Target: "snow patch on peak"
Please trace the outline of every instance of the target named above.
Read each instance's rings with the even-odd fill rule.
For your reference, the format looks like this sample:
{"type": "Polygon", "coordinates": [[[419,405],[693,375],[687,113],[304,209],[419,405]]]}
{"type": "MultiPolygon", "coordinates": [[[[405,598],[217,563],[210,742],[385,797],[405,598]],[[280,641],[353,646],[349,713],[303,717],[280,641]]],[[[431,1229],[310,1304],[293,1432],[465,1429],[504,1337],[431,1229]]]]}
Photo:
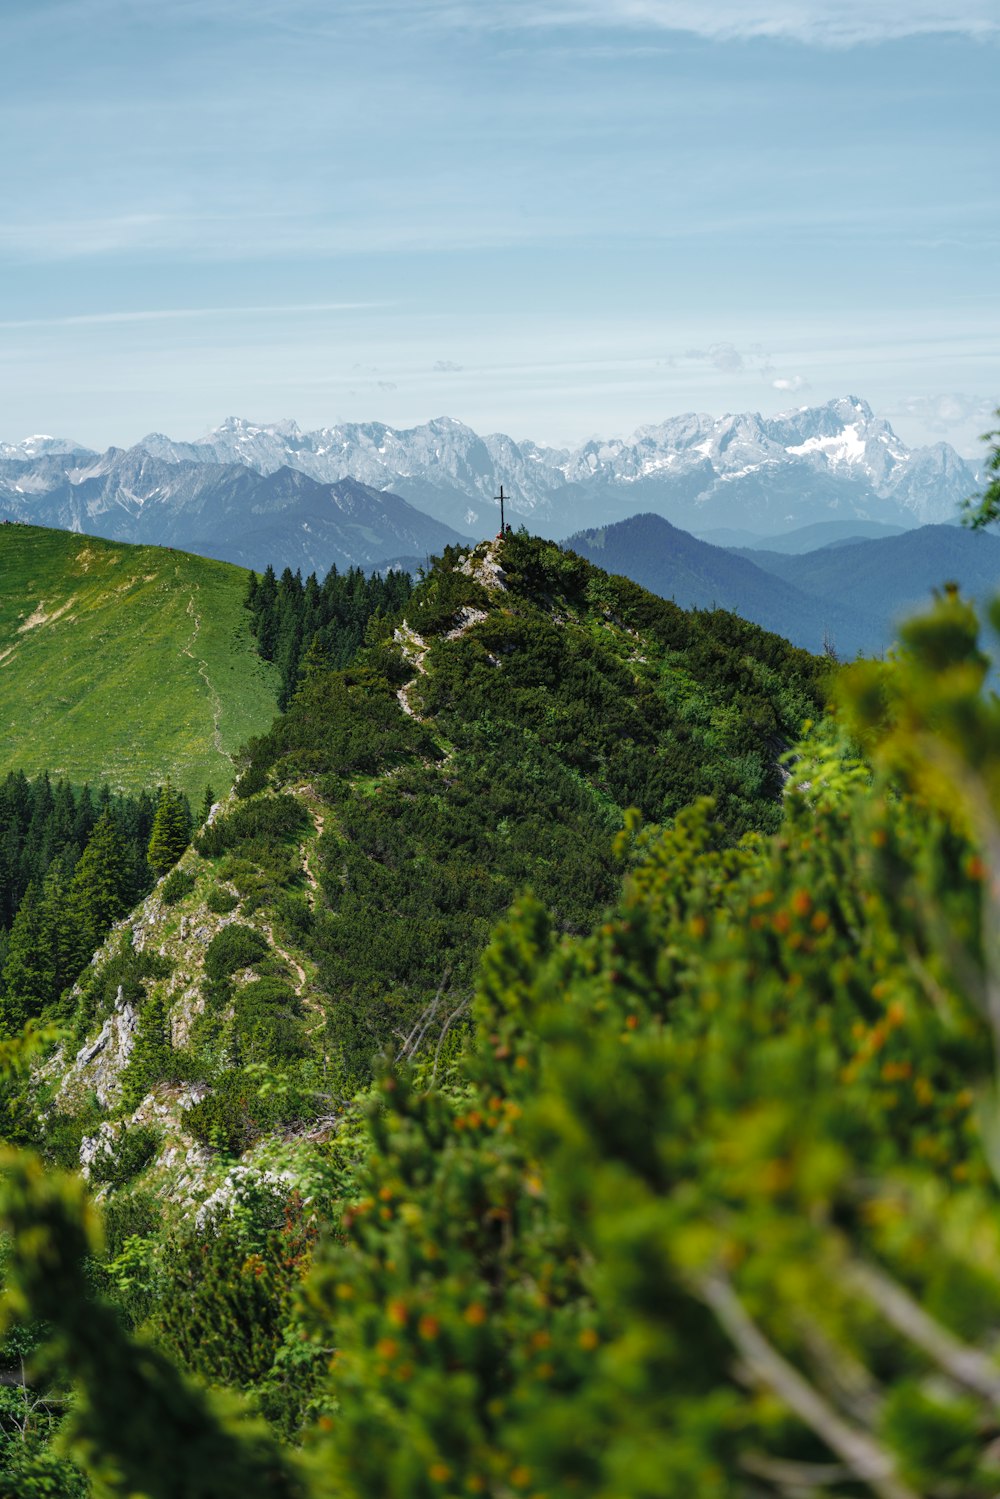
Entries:
{"type": "Polygon", "coordinates": [[[852,465],[863,461],[866,453],[866,443],[859,431],[859,424],[856,422],[846,426],[838,433],[827,436],[814,436],[797,445],[786,445],[785,450],[789,455],[799,456],[814,453],[822,453],[830,463],[852,465]]]}

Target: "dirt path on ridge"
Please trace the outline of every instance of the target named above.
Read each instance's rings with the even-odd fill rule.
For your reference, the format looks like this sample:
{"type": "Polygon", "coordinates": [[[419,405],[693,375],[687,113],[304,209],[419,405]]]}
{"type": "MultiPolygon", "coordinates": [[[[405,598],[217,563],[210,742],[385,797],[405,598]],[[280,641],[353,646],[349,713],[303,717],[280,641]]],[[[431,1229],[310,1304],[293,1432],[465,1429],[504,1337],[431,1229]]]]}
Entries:
{"type": "Polygon", "coordinates": [[[196,608],[195,594],[200,590],[200,584],[196,584],[187,604],[186,613],[193,621],[193,629],[188,641],[181,649],[181,653],[198,663],[198,672],[205,684],[208,694],[213,716],[213,745],[219,755],[231,762],[233,757],[225,751],[222,740],[220,726],[222,707],[221,699],[209,676],[206,661],[190,648],[196,643],[201,630],[201,617],[196,608]]]}

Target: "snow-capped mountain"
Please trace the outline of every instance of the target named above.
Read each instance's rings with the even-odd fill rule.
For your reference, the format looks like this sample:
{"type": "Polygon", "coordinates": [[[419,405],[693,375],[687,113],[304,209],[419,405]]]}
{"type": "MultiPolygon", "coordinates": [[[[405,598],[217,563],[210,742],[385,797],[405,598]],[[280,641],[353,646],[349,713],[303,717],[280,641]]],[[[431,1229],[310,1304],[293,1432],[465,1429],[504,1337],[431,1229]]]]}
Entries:
{"type": "Polygon", "coordinates": [[[501,481],[522,496],[521,513],[530,514],[540,496],[564,482],[557,471],[543,475],[541,486],[533,470],[538,464],[504,435],[481,437],[459,421],[444,417],[402,432],[380,423],[347,424],[303,434],[292,420],[264,426],[231,417],[207,436],[190,443],[178,443],[160,434],[147,435],[140,444],[146,451],[168,461],[241,462],[265,474],[287,465],[329,484],[347,476],[376,488],[404,492],[398,486],[405,485],[407,498],[449,524],[476,535],[484,516],[494,514],[493,498],[501,481]]]}
{"type": "Polygon", "coordinates": [[[946,444],[912,450],[858,397],[848,397],[766,418],[752,412],[720,418],[690,413],[639,429],[631,437],[590,441],[573,450],[548,448],[501,434],[481,436],[457,420],[442,418],[402,431],[378,423],[348,424],[303,433],[293,421],[261,426],[233,417],[198,442],[181,444],[153,434],[139,445],[168,461],[242,462],[264,473],[289,465],[327,483],[349,475],[377,488],[389,488],[456,528],[476,532],[492,523],[499,483],[513,496],[513,513],[530,519],[535,528],[559,535],[584,521],[612,519],[640,508],[652,509],[694,529],[737,524],[772,531],[844,514],[911,525],[952,519],[958,502],[977,486],[976,470],[946,444]]]}
{"type": "Polygon", "coordinates": [[[463,538],[456,531],[420,511],[399,496],[347,479],[327,485],[287,466],[265,475],[242,464],[195,461],[168,462],[141,449],[111,449],[101,455],[73,452],[41,459],[37,465],[0,459],[0,516],[118,539],[171,546],[261,569],[269,563],[325,574],[332,565],[374,567],[390,556],[423,557],[463,538]]]}
{"type": "Polygon", "coordinates": [[[47,434],[37,434],[23,440],[17,444],[0,443],[0,459],[20,460],[29,461],[42,456],[78,453],[87,453],[89,450],[70,440],[51,436],[47,434]]]}
{"type": "Polygon", "coordinates": [[[959,502],[978,488],[982,477],[946,443],[910,450],[863,399],[848,397],[774,416],[687,414],[639,429],[628,438],[594,439],[570,451],[498,434],[482,435],[446,416],[404,431],[378,423],[346,424],[304,433],[292,420],[259,425],[234,417],[193,443],[151,433],[133,448],[97,454],[60,439],[37,436],[17,445],[0,445],[0,513],[136,540],[163,541],[239,561],[256,560],[265,531],[275,564],[289,557],[320,569],[346,557],[369,565],[387,556],[419,555],[458,536],[482,536],[496,525],[495,495],[504,484],[510,520],[555,538],[650,511],[695,534],[730,527],[767,535],[819,522],[857,518],[909,527],[954,519],[959,502]],[[352,554],[337,509],[344,495],[333,493],[348,479],[369,498],[383,492],[382,511],[355,525],[352,554]],[[330,527],[327,549],[304,541],[323,513],[330,527]]]}

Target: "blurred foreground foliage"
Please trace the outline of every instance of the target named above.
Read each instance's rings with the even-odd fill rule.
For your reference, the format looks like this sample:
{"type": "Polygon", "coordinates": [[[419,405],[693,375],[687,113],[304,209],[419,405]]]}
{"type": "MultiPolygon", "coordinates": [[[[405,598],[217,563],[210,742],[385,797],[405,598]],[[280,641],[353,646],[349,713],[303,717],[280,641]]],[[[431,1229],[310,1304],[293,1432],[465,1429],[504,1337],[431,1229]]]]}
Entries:
{"type": "MultiPolygon", "coordinates": [[[[907,630],[897,659],[843,672],[838,710],[789,756],[783,824],[735,844],[707,799],[680,813],[666,832],[627,818],[616,853],[629,870],[617,905],[585,936],[569,932],[530,896],[501,925],[479,966],[472,1038],[461,1057],[384,1067],[376,1085],[317,1154],[309,1189],[269,1222],[218,1218],[162,1265],[145,1333],[130,1334],[87,1279],[97,1231],[79,1185],[12,1151],[3,1163],[9,1312],[45,1330],[30,1366],[73,1382],[61,1446],[98,1495],[302,1495],[365,1499],[542,1499],[676,1499],[771,1495],[988,1496],[1000,1489],[1000,1133],[996,1065],[1000,1018],[1000,719],[972,609],[951,591],[907,630]]],[[[6,1462],[20,1461],[17,1431],[3,1421],[6,1462]]]]}

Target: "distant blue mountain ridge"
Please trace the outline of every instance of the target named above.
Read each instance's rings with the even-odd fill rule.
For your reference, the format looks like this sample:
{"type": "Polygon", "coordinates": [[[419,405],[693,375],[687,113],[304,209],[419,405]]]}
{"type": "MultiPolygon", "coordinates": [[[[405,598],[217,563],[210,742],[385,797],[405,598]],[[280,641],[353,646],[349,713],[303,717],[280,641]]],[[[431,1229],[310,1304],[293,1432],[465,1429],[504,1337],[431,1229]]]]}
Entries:
{"type": "Polygon", "coordinates": [[[603,528],[585,530],[568,538],[565,544],[610,572],[620,574],[685,607],[729,609],[810,650],[832,649],[838,656],[879,655],[893,643],[900,620],[929,603],[935,590],[951,580],[958,583],[965,595],[980,602],[1000,594],[1000,538],[950,525],[930,525],[888,536],[837,541],[802,553],[718,547],[681,531],[659,516],[644,513],[603,528]]]}

